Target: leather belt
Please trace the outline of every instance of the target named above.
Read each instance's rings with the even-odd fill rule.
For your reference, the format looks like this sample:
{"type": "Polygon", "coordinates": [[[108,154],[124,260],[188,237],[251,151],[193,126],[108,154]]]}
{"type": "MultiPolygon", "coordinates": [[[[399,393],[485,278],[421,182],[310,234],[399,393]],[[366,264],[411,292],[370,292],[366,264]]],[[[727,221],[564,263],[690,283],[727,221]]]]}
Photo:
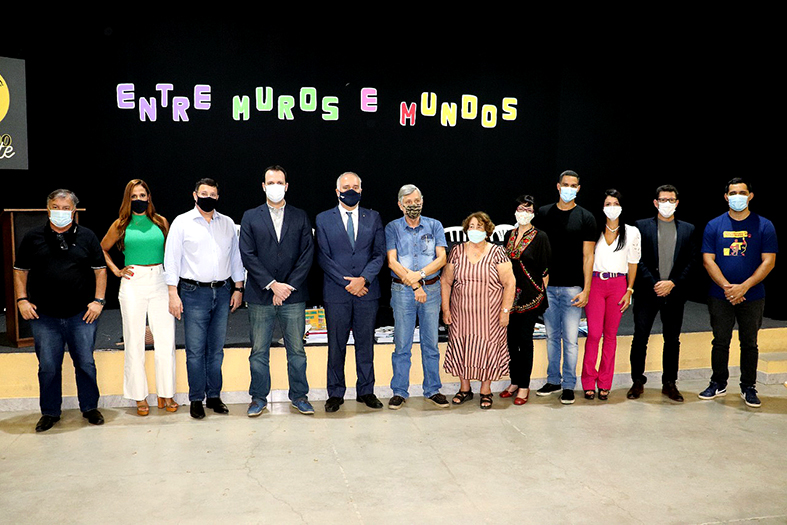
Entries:
{"type": "Polygon", "coordinates": [[[602,280],[607,280],[611,278],[622,277],[626,276],[628,274],[624,273],[602,272],[593,272],[593,276],[598,277],[602,280]]]}
{"type": "Polygon", "coordinates": [[[189,279],[181,278],[180,281],[183,282],[201,287],[220,288],[224,286],[229,280],[216,281],[210,282],[201,282],[189,279]]]}
{"type": "MultiPolygon", "coordinates": [[[[438,276],[431,279],[425,280],[423,280],[423,285],[430,285],[435,283],[439,281],[440,277],[438,276]]],[[[404,284],[402,280],[396,277],[392,277],[392,281],[399,284],[404,284]]]]}

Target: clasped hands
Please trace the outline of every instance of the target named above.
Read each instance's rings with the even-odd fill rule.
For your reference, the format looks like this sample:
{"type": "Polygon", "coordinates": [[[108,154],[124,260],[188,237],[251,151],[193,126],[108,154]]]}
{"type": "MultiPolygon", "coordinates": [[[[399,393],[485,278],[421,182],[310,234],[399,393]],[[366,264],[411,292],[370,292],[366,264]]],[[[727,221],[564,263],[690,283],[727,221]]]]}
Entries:
{"type": "Polygon", "coordinates": [[[729,284],[729,283],[723,286],[723,290],[726,298],[731,304],[736,305],[742,303],[745,299],[745,295],[748,291],[749,288],[744,284],[729,284]]]}
{"type": "Polygon", "coordinates": [[[344,276],[344,279],[349,282],[345,287],[348,293],[358,297],[362,297],[368,293],[368,289],[365,285],[366,281],[364,277],[354,277],[344,276]]]}

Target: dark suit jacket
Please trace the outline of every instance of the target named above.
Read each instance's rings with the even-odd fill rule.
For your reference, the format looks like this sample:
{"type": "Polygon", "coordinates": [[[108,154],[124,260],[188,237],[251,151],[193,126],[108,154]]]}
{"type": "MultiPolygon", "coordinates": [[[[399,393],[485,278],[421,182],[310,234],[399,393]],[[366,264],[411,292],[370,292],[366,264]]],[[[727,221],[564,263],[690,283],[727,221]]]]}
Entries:
{"type": "Polygon", "coordinates": [[[308,301],[307,276],[313,261],[314,253],[314,245],[311,224],[305,212],[288,204],[285,207],[280,241],[277,240],[267,203],[256,208],[246,211],[242,219],[239,243],[242,260],[248,274],[245,298],[247,302],[258,304],[272,304],[273,292],[264,288],[273,280],[291,285],[295,288],[285,302],[286,304],[308,301]]]}
{"type": "Polygon", "coordinates": [[[643,294],[654,295],[653,288],[659,280],[672,280],[676,285],[671,294],[686,300],[689,289],[688,283],[698,256],[698,245],[695,233],[695,228],[692,224],[675,219],[677,237],[672,269],[669,276],[661,275],[659,269],[658,234],[658,217],[639,220],[635,224],[641,234],[641,245],[642,251],[636,278],[635,288],[640,298],[643,294]]]}
{"type": "Polygon", "coordinates": [[[357,236],[354,250],[351,246],[347,232],[337,206],[319,214],[316,219],[317,256],[319,264],[324,271],[324,280],[323,293],[325,302],[349,302],[355,297],[344,289],[349,283],[344,277],[363,277],[370,283],[368,294],[358,299],[365,300],[377,300],[381,296],[378,276],[386,257],[384,229],[378,212],[359,207],[358,212],[357,236]]]}

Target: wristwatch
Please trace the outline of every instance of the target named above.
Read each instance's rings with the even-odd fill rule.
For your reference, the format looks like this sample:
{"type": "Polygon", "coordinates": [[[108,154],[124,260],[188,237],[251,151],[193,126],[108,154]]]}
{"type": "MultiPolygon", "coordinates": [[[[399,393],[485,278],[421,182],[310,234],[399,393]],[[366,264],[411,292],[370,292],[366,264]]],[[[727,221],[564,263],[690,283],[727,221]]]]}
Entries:
{"type": "Polygon", "coordinates": [[[102,298],[94,298],[94,302],[96,302],[103,306],[106,304],[106,300],[102,298]]]}
{"type": "Polygon", "coordinates": [[[245,287],[241,286],[237,286],[233,287],[233,292],[239,292],[244,293],[245,291],[245,287]]]}
{"type": "Polygon", "coordinates": [[[426,275],[424,271],[422,270],[419,272],[422,279],[423,280],[427,279],[426,278],[426,275]]]}

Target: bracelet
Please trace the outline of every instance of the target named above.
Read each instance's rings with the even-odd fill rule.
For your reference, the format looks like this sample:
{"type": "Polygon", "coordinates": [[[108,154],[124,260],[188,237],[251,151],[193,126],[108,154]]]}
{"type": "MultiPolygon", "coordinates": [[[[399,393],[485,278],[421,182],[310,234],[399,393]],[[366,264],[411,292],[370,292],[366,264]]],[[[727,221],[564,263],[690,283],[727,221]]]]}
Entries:
{"type": "Polygon", "coordinates": [[[634,289],[629,287],[628,289],[627,287],[627,291],[631,292],[632,294],[634,293],[634,289]]]}
{"type": "Polygon", "coordinates": [[[22,297],[20,298],[19,298],[15,301],[18,303],[24,300],[30,300],[26,297],[22,297]]]}

